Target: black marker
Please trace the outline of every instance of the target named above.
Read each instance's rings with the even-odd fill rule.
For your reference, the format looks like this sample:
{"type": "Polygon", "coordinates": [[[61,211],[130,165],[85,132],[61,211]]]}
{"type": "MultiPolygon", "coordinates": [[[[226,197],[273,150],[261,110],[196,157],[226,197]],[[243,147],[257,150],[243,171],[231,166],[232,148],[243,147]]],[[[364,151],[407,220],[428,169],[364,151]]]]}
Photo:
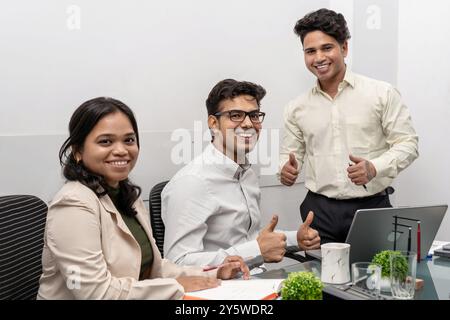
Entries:
{"type": "MultiPolygon", "coordinates": [[[[366,185],[364,184],[362,185],[366,191],[368,191],[366,185]]],[[[349,163],[349,167],[353,165],[354,164],[349,163]]]]}

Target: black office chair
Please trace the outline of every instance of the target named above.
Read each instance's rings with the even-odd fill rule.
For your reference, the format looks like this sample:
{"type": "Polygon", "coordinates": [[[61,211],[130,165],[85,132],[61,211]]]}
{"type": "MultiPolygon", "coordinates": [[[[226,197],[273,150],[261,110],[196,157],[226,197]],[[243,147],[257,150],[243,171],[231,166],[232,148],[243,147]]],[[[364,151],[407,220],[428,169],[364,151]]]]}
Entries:
{"type": "Polygon", "coordinates": [[[150,219],[153,235],[155,239],[158,248],[160,252],[162,257],[164,257],[163,247],[164,243],[164,239],[165,227],[161,215],[161,193],[163,189],[169,181],[165,181],[157,184],[152,188],[149,195],[149,199],[150,219]]]}
{"type": "Polygon", "coordinates": [[[42,271],[42,266],[41,259],[44,240],[44,235],[47,212],[47,205],[40,199],[34,196],[28,195],[12,195],[0,197],[0,300],[35,300],[39,286],[39,281],[42,271]]]}

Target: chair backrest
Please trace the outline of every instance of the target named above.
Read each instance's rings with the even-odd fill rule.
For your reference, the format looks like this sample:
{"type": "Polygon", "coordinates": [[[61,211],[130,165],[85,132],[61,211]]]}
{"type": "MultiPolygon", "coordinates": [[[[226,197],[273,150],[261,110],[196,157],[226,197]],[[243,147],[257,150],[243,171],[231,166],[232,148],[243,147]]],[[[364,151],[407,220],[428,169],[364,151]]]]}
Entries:
{"type": "Polygon", "coordinates": [[[44,235],[47,212],[47,204],[35,196],[27,195],[0,196],[0,300],[15,300],[36,299],[39,286],[39,279],[42,273],[42,264],[41,259],[44,240],[44,235]]]}
{"type": "Polygon", "coordinates": [[[163,247],[164,245],[164,239],[165,227],[161,215],[161,193],[165,186],[169,181],[165,181],[157,184],[152,188],[149,195],[149,199],[150,219],[153,235],[155,239],[158,248],[160,252],[162,257],[164,257],[163,247]]]}

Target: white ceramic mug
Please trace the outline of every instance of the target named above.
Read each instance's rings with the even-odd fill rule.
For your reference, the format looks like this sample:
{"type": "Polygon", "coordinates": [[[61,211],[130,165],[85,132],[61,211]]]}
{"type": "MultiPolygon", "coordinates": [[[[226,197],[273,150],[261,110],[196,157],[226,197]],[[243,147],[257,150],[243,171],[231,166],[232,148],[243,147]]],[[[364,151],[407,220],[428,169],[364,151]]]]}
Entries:
{"type": "Polygon", "coordinates": [[[350,271],[349,262],[350,244],[344,243],[326,243],[321,246],[322,261],[321,264],[321,280],[326,283],[335,284],[341,284],[350,282],[350,271]]]}

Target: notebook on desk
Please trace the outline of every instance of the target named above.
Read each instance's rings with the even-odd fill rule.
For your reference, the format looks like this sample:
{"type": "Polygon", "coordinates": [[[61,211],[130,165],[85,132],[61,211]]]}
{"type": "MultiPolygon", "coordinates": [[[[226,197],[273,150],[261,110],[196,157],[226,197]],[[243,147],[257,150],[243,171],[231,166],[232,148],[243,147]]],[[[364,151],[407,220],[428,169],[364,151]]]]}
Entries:
{"type": "MultiPolygon", "coordinates": [[[[409,238],[411,250],[417,252],[417,237],[418,224],[416,220],[420,220],[420,253],[421,259],[425,259],[427,255],[448,207],[447,205],[437,205],[433,206],[425,206],[369,209],[357,210],[354,217],[345,242],[351,244],[350,253],[350,263],[366,261],[371,261],[375,254],[382,250],[394,250],[394,233],[396,236],[396,250],[407,250],[409,238]],[[398,225],[396,234],[394,228],[395,216],[398,217],[397,221],[401,226],[398,225]],[[409,235],[409,227],[411,227],[411,238],[409,235]]],[[[307,251],[307,255],[321,259],[321,254],[320,250],[307,251]]]]}
{"type": "Polygon", "coordinates": [[[283,278],[279,279],[267,279],[255,278],[257,279],[245,280],[223,280],[219,286],[214,288],[191,292],[187,292],[183,300],[273,300],[277,298],[281,289],[281,285],[284,280],[283,278]]]}

